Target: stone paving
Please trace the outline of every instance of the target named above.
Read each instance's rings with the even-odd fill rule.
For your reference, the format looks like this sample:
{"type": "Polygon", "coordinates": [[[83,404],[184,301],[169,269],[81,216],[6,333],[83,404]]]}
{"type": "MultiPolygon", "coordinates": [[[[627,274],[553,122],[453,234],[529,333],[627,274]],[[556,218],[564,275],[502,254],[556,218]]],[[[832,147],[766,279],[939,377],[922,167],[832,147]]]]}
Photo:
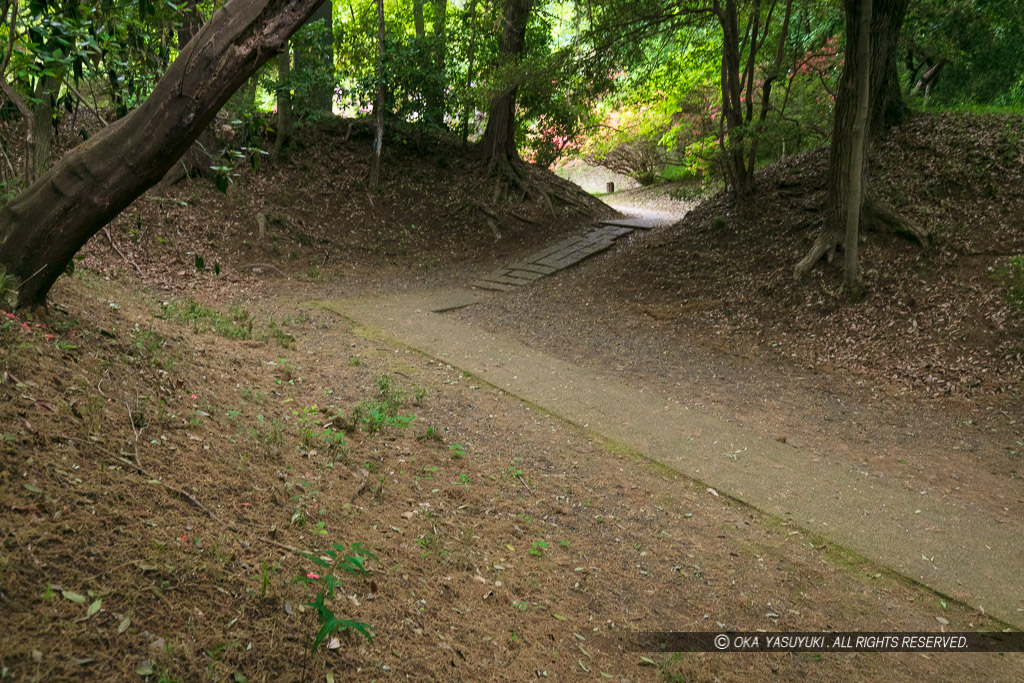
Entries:
{"type": "Polygon", "coordinates": [[[581,236],[570,237],[533,254],[520,261],[494,271],[471,284],[475,288],[499,291],[509,291],[569,267],[593,255],[609,249],[617,239],[638,230],[649,230],[665,222],[650,218],[621,218],[602,220],[597,228],[581,236]]]}

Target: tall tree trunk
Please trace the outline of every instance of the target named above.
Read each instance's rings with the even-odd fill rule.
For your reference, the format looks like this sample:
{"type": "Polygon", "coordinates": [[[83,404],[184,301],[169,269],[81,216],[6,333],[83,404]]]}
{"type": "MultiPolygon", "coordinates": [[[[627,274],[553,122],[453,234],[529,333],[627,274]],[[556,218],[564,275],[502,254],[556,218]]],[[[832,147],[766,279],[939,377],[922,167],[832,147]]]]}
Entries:
{"type": "Polygon", "coordinates": [[[849,199],[847,209],[844,250],[845,256],[844,288],[850,299],[859,296],[861,284],[859,264],[859,228],[865,170],[864,158],[866,150],[868,111],[870,84],[871,37],[870,32],[872,8],[872,0],[862,0],[856,46],[857,64],[857,100],[851,138],[850,163],[847,176],[849,199]]]}
{"type": "Polygon", "coordinates": [[[38,78],[35,94],[36,103],[33,110],[32,127],[33,147],[30,152],[33,156],[33,167],[36,174],[42,174],[49,165],[52,145],[52,138],[54,129],[53,120],[55,100],[61,86],[63,69],[59,69],[56,76],[43,75],[38,78]]]}
{"type": "Polygon", "coordinates": [[[294,56],[294,67],[296,71],[313,66],[323,70],[326,74],[330,74],[330,79],[320,84],[312,94],[311,101],[307,103],[299,102],[300,107],[323,114],[331,114],[333,110],[334,84],[333,25],[333,5],[332,0],[323,0],[306,25],[320,24],[322,28],[321,42],[317,49],[310,47],[310,51],[296,50],[294,56]]]}
{"type": "Polygon", "coordinates": [[[289,36],[312,14],[320,0],[228,0],[184,49],[141,106],[72,150],[0,211],[0,264],[19,280],[18,303],[21,307],[43,305],[49,289],[84,243],[141,194],[154,185],[183,154],[229,98],[267,59],[278,53],[289,36]]]}
{"type": "MultiPolygon", "coordinates": [[[[844,65],[837,91],[828,169],[826,179],[827,193],[821,232],[809,251],[794,267],[794,278],[802,277],[824,256],[831,262],[836,250],[844,241],[849,198],[847,176],[853,149],[853,131],[857,102],[857,52],[855,48],[860,34],[860,16],[863,0],[844,0],[846,15],[846,41],[844,65]]],[[[900,122],[908,111],[903,101],[896,70],[896,45],[909,0],[874,0],[870,26],[872,45],[870,61],[867,142],[900,122]]],[[[861,215],[861,229],[868,225],[869,218],[879,213],[872,207],[868,164],[865,163],[862,188],[864,200],[861,215]]]]}
{"type": "Polygon", "coordinates": [[[425,37],[424,4],[426,0],[413,0],[414,29],[416,37],[420,39],[426,38],[425,37]]]}
{"type": "Polygon", "coordinates": [[[276,94],[277,113],[276,136],[274,149],[275,155],[280,156],[291,134],[292,122],[292,109],[290,80],[291,52],[287,43],[277,57],[278,76],[278,84],[276,94]]]}
{"type": "MultiPolygon", "coordinates": [[[[725,124],[719,144],[725,156],[725,164],[734,195],[738,200],[754,192],[753,175],[747,172],[744,150],[744,124],[742,95],[744,78],[741,73],[742,43],[749,42],[747,48],[752,54],[757,35],[755,25],[753,41],[749,40],[751,25],[746,29],[747,40],[741,40],[739,33],[737,0],[725,0],[724,6],[716,0],[713,8],[723,33],[721,67],[722,116],[725,124]]],[[[754,0],[754,8],[751,12],[760,15],[760,0],[754,0]]]]}
{"type": "Polygon", "coordinates": [[[722,96],[722,124],[720,128],[719,145],[723,153],[727,179],[737,200],[741,201],[754,193],[758,138],[771,106],[772,83],[778,78],[782,64],[792,10],[792,0],[786,0],[785,11],[774,63],[764,78],[758,117],[755,118],[754,95],[758,54],[766,41],[778,0],[771,0],[765,12],[760,0],[754,0],[750,5],[746,28],[741,36],[739,29],[739,3],[735,0],[716,1],[712,8],[723,32],[720,84],[722,96]]]}
{"type": "MultiPolygon", "coordinates": [[[[480,143],[480,148],[492,168],[496,165],[506,164],[519,160],[515,139],[516,124],[515,117],[516,97],[521,76],[510,71],[511,83],[505,84],[502,89],[491,101],[486,129],[480,143]]],[[[507,0],[504,15],[503,30],[499,53],[504,66],[511,67],[517,65],[524,49],[526,28],[534,0],[507,0]]]]}
{"type": "Polygon", "coordinates": [[[447,12],[447,0],[435,0],[433,4],[434,11],[433,22],[433,44],[431,52],[433,59],[432,65],[434,74],[426,93],[426,122],[434,126],[445,127],[444,119],[445,109],[445,95],[447,83],[445,75],[447,51],[447,36],[446,32],[447,12]]]}
{"type": "Polygon", "coordinates": [[[383,0],[377,0],[378,28],[378,45],[376,71],[377,89],[374,107],[375,127],[375,135],[368,185],[370,191],[375,191],[379,185],[383,142],[385,90],[383,61],[385,48],[385,20],[383,4],[383,0]]]}
{"type": "Polygon", "coordinates": [[[468,49],[468,60],[465,83],[466,93],[466,103],[464,108],[462,126],[462,142],[465,147],[469,136],[469,119],[471,112],[471,101],[469,97],[469,91],[472,85],[472,79],[475,55],[477,34],[476,8],[477,0],[470,0],[469,11],[471,24],[470,37],[470,41],[468,49]]]}

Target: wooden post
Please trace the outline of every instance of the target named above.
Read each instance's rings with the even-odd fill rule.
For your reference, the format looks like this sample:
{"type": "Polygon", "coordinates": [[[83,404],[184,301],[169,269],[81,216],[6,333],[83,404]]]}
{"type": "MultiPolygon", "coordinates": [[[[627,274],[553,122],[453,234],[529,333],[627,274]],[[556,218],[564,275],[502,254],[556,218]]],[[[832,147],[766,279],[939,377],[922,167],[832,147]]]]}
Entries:
{"type": "Polygon", "coordinates": [[[615,192],[615,187],[614,182],[610,182],[612,181],[606,183],[606,193],[611,194],[615,192]]]}

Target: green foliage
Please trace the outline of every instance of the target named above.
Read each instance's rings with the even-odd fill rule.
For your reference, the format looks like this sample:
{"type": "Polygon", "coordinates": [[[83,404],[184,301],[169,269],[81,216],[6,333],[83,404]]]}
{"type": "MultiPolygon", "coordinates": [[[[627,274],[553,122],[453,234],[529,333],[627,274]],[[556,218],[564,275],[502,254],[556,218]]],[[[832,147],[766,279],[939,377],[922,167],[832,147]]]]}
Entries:
{"type": "Polygon", "coordinates": [[[348,427],[350,431],[362,428],[369,434],[373,435],[387,428],[404,429],[408,428],[416,418],[412,415],[399,415],[398,412],[405,402],[405,394],[395,384],[390,375],[384,374],[377,379],[378,396],[376,400],[362,401],[352,409],[348,427]]]}
{"type": "Polygon", "coordinates": [[[417,435],[417,440],[428,441],[442,442],[443,438],[440,432],[433,423],[430,423],[426,429],[422,434],[417,435]]]}
{"type": "Polygon", "coordinates": [[[18,282],[17,278],[7,273],[5,267],[0,264],[0,307],[9,309],[13,309],[16,302],[14,300],[17,294],[18,282]]]}
{"type": "Polygon", "coordinates": [[[1024,42],[1019,38],[1024,22],[1024,5],[1016,0],[921,0],[910,4],[903,31],[903,40],[908,48],[904,66],[908,89],[930,104],[940,106],[981,104],[1013,107],[1019,109],[1024,107],[1024,42]],[[925,90],[922,78],[932,66],[940,65],[930,88],[925,90]],[[920,81],[923,87],[915,88],[920,81]]]}
{"type": "Polygon", "coordinates": [[[181,323],[190,324],[196,333],[209,332],[228,338],[246,340],[254,338],[253,325],[254,317],[239,306],[230,306],[227,315],[201,305],[192,298],[180,302],[176,301],[164,302],[161,306],[162,317],[181,323]]]}
{"type": "Polygon", "coordinates": [[[293,113],[297,123],[312,122],[327,114],[319,104],[320,92],[334,92],[335,84],[335,75],[331,63],[331,38],[327,34],[328,29],[323,22],[311,22],[300,28],[293,36],[291,40],[293,51],[296,56],[294,68],[291,68],[289,81],[285,85],[293,92],[293,113]]]}
{"type": "Polygon", "coordinates": [[[336,573],[343,572],[357,576],[364,576],[369,573],[365,565],[368,560],[378,561],[377,557],[365,548],[362,543],[354,543],[348,548],[339,543],[333,543],[333,549],[327,550],[323,556],[310,553],[301,554],[320,569],[295,578],[292,582],[314,587],[317,591],[312,602],[303,603],[316,612],[320,627],[311,645],[311,653],[315,653],[322,641],[332,633],[352,630],[359,633],[372,643],[371,626],[362,622],[338,618],[326,603],[334,598],[335,590],[341,587],[342,583],[336,573]]]}

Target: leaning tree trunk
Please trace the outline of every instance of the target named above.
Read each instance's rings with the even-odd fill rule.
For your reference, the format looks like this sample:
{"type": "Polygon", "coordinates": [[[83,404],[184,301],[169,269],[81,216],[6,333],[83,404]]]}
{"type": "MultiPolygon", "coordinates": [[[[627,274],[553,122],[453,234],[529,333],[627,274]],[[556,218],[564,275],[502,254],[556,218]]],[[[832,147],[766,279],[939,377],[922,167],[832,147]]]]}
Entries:
{"type": "MultiPolygon", "coordinates": [[[[492,168],[497,165],[506,165],[519,159],[515,141],[515,106],[518,87],[521,76],[510,71],[509,76],[512,80],[491,100],[487,125],[479,146],[492,168]]],[[[523,52],[527,24],[533,0],[508,0],[505,10],[503,31],[499,53],[505,65],[514,66],[523,52]]]]}
{"type": "MultiPolygon", "coordinates": [[[[212,129],[208,127],[203,129],[193,145],[184,153],[179,161],[165,175],[154,190],[158,194],[165,192],[174,184],[190,176],[196,177],[200,176],[209,178],[213,176],[212,166],[217,158],[217,140],[212,129]]],[[[203,19],[198,7],[198,0],[186,0],[183,9],[182,23],[177,29],[177,48],[180,54],[201,29],[203,24],[203,19]]]]}
{"type": "Polygon", "coordinates": [[[0,210],[0,264],[19,280],[18,303],[20,307],[44,305],[48,291],[86,241],[145,191],[156,183],[197,138],[236,89],[268,59],[277,54],[291,34],[310,16],[321,0],[229,0],[187,45],[157,84],[144,104],[72,150],[40,178],[0,210]]]}
{"type": "MultiPolygon", "coordinates": [[[[801,278],[824,256],[830,261],[845,238],[845,229],[849,198],[847,176],[853,149],[853,129],[856,116],[858,55],[855,49],[860,31],[859,21],[863,0],[844,0],[846,15],[846,45],[843,70],[837,92],[826,183],[827,193],[821,232],[809,251],[794,268],[794,278],[801,278]]],[[[868,129],[872,136],[877,136],[900,122],[908,111],[903,101],[896,70],[896,46],[909,0],[875,0],[871,19],[871,49],[868,129]]],[[[863,195],[866,199],[860,222],[862,230],[872,218],[889,222],[896,220],[885,210],[872,204],[868,170],[866,162],[863,180],[863,195]]]]}

